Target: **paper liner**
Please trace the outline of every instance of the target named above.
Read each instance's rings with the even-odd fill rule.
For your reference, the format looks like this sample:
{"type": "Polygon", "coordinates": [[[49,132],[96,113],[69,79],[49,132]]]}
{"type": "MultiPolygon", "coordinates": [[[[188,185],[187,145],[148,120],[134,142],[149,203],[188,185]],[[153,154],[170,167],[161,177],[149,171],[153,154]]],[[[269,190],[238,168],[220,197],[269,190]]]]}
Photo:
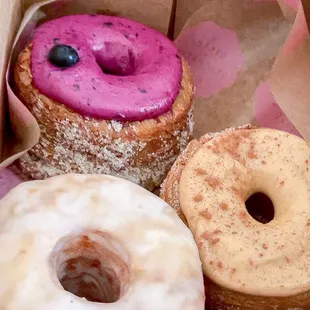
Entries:
{"type": "Polygon", "coordinates": [[[0,72],[1,76],[0,83],[0,133],[0,163],[4,157],[4,149],[5,143],[4,139],[7,135],[6,130],[6,125],[8,125],[6,121],[7,110],[6,97],[5,81],[4,77],[9,56],[11,51],[11,47],[13,42],[15,33],[12,33],[12,29],[17,28],[20,21],[20,12],[21,6],[16,3],[14,5],[13,1],[8,0],[0,1],[0,10],[2,13],[0,21],[1,22],[0,33],[0,72]],[[12,17],[15,16],[15,18],[12,17]]]}
{"type": "Polygon", "coordinates": [[[300,0],[278,0],[279,5],[283,12],[284,16],[286,16],[290,21],[294,22],[296,15],[297,12],[300,4],[300,0]]]}
{"type": "Polygon", "coordinates": [[[296,135],[301,136],[297,130],[280,108],[276,102],[272,93],[270,89],[269,81],[267,81],[260,84],[255,93],[254,110],[254,114],[256,119],[258,123],[261,127],[268,127],[274,129],[285,131],[296,135]]]}
{"type": "Polygon", "coordinates": [[[310,40],[305,17],[302,6],[300,5],[293,28],[288,37],[275,62],[272,70],[270,83],[273,94],[278,104],[296,128],[307,141],[310,141],[310,128],[309,124],[310,110],[310,55],[310,40]]]}
{"type": "MultiPolygon", "coordinates": [[[[60,0],[56,1],[55,0],[53,5],[47,6],[43,9],[46,15],[46,19],[50,19],[72,14],[102,14],[115,15],[129,18],[150,26],[160,31],[166,35],[169,27],[171,11],[173,6],[173,0],[60,0]]],[[[24,0],[25,9],[32,5],[39,2],[35,0],[24,0]]]]}
{"type": "MultiPolygon", "coordinates": [[[[235,127],[247,123],[255,123],[253,106],[255,92],[261,83],[268,80],[271,68],[276,54],[285,41],[290,29],[290,24],[283,14],[276,1],[213,0],[205,2],[203,6],[188,19],[181,33],[176,39],[176,44],[183,53],[193,70],[196,88],[196,94],[194,114],[196,124],[194,133],[198,137],[207,132],[219,131],[229,127],[235,127]]],[[[183,14],[177,12],[176,16],[183,14]]]]}
{"type": "Polygon", "coordinates": [[[6,167],[12,163],[26,152],[37,143],[40,135],[39,127],[35,119],[26,108],[23,104],[16,96],[11,86],[12,74],[13,67],[20,50],[24,48],[36,25],[42,16],[37,10],[42,4],[46,4],[53,1],[45,1],[44,3],[34,5],[27,11],[16,36],[13,47],[6,75],[6,80],[7,94],[9,109],[8,113],[10,121],[10,127],[6,129],[6,135],[3,159],[4,159],[0,165],[0,167],[6,167]]]}

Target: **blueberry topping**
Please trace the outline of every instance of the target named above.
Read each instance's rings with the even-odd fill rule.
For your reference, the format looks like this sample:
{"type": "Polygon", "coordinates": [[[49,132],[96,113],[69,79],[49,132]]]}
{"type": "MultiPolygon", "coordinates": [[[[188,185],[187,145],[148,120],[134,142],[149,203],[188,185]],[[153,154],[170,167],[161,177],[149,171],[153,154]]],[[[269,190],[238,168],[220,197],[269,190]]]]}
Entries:
{"type": "Polygon", "coordinates": [[[79,84],[73,84],[74,91],[80,91],[80,87],[79,84]]]}
{"type": "Polygon", "coordinates": [[[48,57],[49,61],[54,65],[58,67],[64,68],[65,67],[70,67],[76,64],[79,60],[79,56],[76,50],[70,46],[66,45],[58,44],[53,47],[49,52],[48,57]]]}
{"type": "Polygon", "coordinates": [[[105,26],[109,28],[113,26],[113,23],[111,22],[104,22],[104,26],[105,26]]]}

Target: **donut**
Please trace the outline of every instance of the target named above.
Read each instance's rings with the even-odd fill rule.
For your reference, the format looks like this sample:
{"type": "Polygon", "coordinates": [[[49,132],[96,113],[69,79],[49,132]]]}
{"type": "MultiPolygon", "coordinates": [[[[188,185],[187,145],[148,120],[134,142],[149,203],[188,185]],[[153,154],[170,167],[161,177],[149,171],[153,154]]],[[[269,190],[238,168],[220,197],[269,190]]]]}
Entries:
{"type": "Polygon", "coordinates": [[[191,232],[182,222],[172,208],[159,198],[134,183],[115,177],[103,175],[69,174],[41,180],[26,182],[15,187],[0,203],[0,245],[3,250],[0,259],[0,308],[4,310],[22,309],[41,310],[57,310],[61,309],[72,310],[134,309],[163,310],[204,310],[204,295],[203,278],[198,250],[191,232]]]}
{"type": "Polygon", "coordinates": [[[49,21],[37,27],[32,40],[20,54],[15,67],[15,92],[21,100],[37,120],[41,131],[41,137],[37,145],[20,159],[17,165],[20,175],[27,179],[42,179],[66,173],[99,174],[106,174],[118,176],[134,182],[150,190],[160,185],[176,158],[185,147],[191,138],[193,124],[192,111],[193,85],[189,67],[186,62],[179,54],[177,49],[169,39],[160,33],[139,23],[120,17],[100,15],[72,15],[49,21]]]}
{"type": "Polygon", "coordinates": [[[274,309],[283,310],[296,309],[303,310],[310,309],[310,236],[309,232],[310,222],[310,174],[309,170],[310,146],[302,139],[288,133],[271,129],[244,126],[236,129],[231,128],[219,133],[205,135],[199,140],[193,140],[185,151],[175,163],[163,184],[160,196],[169,204],[174,207],[193,233],[200,253],[205,277],[207,309],[236,310],[254,309],[259,310],[274,309]]]}

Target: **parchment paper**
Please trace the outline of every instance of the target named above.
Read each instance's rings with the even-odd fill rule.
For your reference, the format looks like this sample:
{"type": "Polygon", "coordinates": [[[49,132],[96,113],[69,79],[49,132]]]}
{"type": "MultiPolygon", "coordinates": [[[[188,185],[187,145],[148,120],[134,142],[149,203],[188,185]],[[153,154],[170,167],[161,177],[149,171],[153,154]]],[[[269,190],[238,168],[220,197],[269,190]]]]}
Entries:
{"type": "MultiPolygon", "coordinates": [[[[276,1],[225,0],[204,1],[204,5],[189,18],[180,34],[176,39],[176,44],[188,61],[193,70],[196,88],[196,94],[194,114],[196,124],[194,134],[198,137],[206,132],[218,131],[230,127],[238,126],[247,123],[255,123],[254,114],[255,94],[258,88],[269,79],[270,72],[274,59],[287,36],[291,25],[285,17],[276,1]]],[[[184,7],[178,6],[179,10],[187,12],[184,1],[184,7]]],[[[183,16],[182,11],[175,16],[183,16]]],[[[198,0],[196,4],[200,5],[202,1],[198,0]]]]}
{"type": "MultiPolygon", "coordinates": [[[[276,60],[271,73],[271,89],[278,104],[301,134],[307,141],[310,141],[310,86],[310,43],[309,34],[305,17],[302,6],[300,5],[297,13],[296,20],[283,48],[281,50],[276,60]]],[[[307,8],[309,11],[309,6],[307,8]]]]}
{"type": "Polygon", "coordinates": [[[5,86],[5,81],[4,77],[9,56],[11,51],[11,47],[13,42],[16,31],[20,22],[21,14],[20,16],[21,6],[17,3],[14,4],[11,0],[4,0],[0,2],[0,12],[2,12],[0,22],[0,72],[1,76],[0,83],[0,162],[4,159],[4,155],[7,138],[8,132],[6,125],[8,125],[6,121],[7,109],[7,98],[5,86]]]}

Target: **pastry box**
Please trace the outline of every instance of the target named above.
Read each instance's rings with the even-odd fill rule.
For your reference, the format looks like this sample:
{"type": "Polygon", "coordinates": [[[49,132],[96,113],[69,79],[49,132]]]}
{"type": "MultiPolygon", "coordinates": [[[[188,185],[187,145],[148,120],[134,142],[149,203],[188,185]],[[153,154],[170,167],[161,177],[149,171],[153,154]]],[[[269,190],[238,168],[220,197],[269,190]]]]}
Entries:
{"type": "MultiPolygon", "coordinates": [[[[235,130],[244,131],[243,138],[248,140],[248,131],[264,128],[280,131],[284,140],[287,134],[306,143],[310,138],[309,118],[310,114],[310,42],[309,38],[310,8],[307,1],[291,0],[89,0],[49,0],[45,1],[23,0],[2,0],[0,6],[2,13],[0,55],[1,90],[0,103],[0,198],[20,183],[31,180],[39,180],[68,173],[89,174],[107,174],[131,181],[157,194],[166,176],[161,197],[175,209],[184,224],[191,226],[175,198],[185,185],[179,187],[180,174],[183,170],[192,177],[190,168],[185,168],[187,161],[202,148],[210,148],[215,155],[221,153],[212,138],[227,143],[220,135],[234,135],[235,130]],[[106,96],[99,105],[91,101],[102,93],[106,96]],[[101,27],[107,34],[100,38],[101,27]],[[100,69],[106,77],[100,80],[100,69]],[[116,43],[106,44],[111,37],[116,43]],[[59,106],[62,99],[69,104],[59,106]],[[89,55],[89,44],[93,50],[89,55]]],[[[240,295],[236,296],[228,289],[220,292],[212,280],[205,278],[207,300],[217,296],[219,301],[207,303],[206,309],[217,310],[236,309],[306,309],[310,306],[309,295],[302,297],[286,308],[287,294],[270,296],[261,288],[262,297],[254,290],[240,288],[240,295]]],[[[224,186],[214,179],[205,177],[205,170],[197,167],[196,172],[215,191],[224,186]]],[[[188,301],[183,310],[199,310],[202,306],[196,301],[188,301]]],[[[216,245],[221,237],[203,235],[209,244],[216,245]]],[[[206,221],[214,219],[211,212],[204,210],[201,216],[206,221]]],[[[217,276],[222,280],[223,264],[219,260],[214,268],[221,270],[217,276]]],[[[192,198],[198,206],[204,198],[197,192],[192,198]]],[[[187,188],[199,188],[199,183],[193,183],[188,176],[187,188]]],[[[251,147],[246,156],[253,160],[257,156],[251,147]]],[[[263,138],[259,134],[252,139],[273,139],[273,132],[263,138]]],[[[240,141],[235,137],[229,148],[239,147],[240,141]]],[[[197,166],[205,161],[205,157],[196,155],[197,166]]],[[[219,207],[224,211],[228,205],[222,201],[219,207]]],[[[223,232],[215,226],[214,232],[219,235],[223,232]]],[[[269,247],[262,242],[262,253],[269,247]]],[[[228,162],[216,162],[221,168],[228,162]]],[[[271,155],[275,148],[265,148],[271,155]]],[[[243,168],[235,165],[236,173],[243,168]]],[[[284,145],[291,148],[290,140],[284,145]]],[[[240,197],[240,192],[235,191],[235,196],[240,197]]],[[[264,158],[259,164],[266,165],[264,158]]]]}

